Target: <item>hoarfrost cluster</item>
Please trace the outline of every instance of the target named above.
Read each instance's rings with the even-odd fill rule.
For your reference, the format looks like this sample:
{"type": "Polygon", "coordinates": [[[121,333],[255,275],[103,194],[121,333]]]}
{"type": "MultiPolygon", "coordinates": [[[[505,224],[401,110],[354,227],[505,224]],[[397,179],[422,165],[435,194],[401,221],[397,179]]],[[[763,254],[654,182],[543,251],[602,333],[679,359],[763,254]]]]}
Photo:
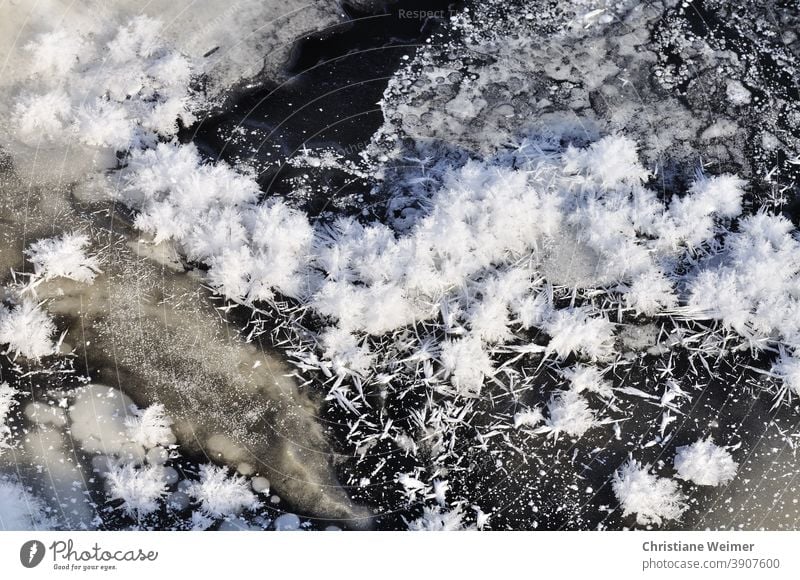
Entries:
{"type": "MultiPolygon", "coordinates": [[[[735,445],[714,443],[711,424],[688,441],[679,437],[689,403],[702,397],[700,382],[728,363],[756,396],[767,390],[778,408],[800,395],[800,233],[782,211],[785,191],[774,182],[789,175],[782,160],[768,174],[759,164],[799,143],[773,116],[748,110],[761,106],[751,84],[763,71],[737,77],[734,51],[711,36],[677,48],[719,87],[727,108],[712,124],[665,91],[682,84],[684,101],[696,102],[698,89],[664,56],[681,44],[663,31],[680,11],[622,2],[601,7],[575,2],[519,18],[503,16],[503,3],[491,0],[451,18],[452,33],[419,49],[390,80],[381,104],[385,120],[357,162],[333,152],[301,150],[285,164],[370,178],[386,212],[378,220],[330,212],[311,217],[286,198],[266,193],[253,166],[214,159],[179,135],[209,103],[197,88],[198,63],[161,38],[162,23],[147,16],[81,33],[60,30],[41,33],[24,47],[30,75],[14,92],[7,130],[25,156],[80,147],[103,174],[91,177],[105,201],[123,204],[144,246],[162,249],[227,302],[219,312],[247,311],[246,341],[268,337],[291,362],[300,385],[322,391],[329,425],[346,443],[340,459],[348,488],[368,494],[373,481],[391,482],[391,502],[411,531],[490,528],[495,514],[472,495],[473,472],[490,472],[503,484],[518,465],[552,475],[537,450],[568,463],[578,479],[605,468],[604,492],[618,503],[603,508],[647,528],[681,520],[696,486],[722,487],[734,481],[740,468],[735,445]],[[598,460],[600,447],[621,440],[633,418],[631,401],[654,408],[654,418],[623,465],[598,460]],[[747,133],[736,119],[762,114],[757,160],[746,160],[741,147],[724,147],[747,133]],[[666,474],[664,454],[673,449],[674,474],[666,474]],[[633,99],[630,78],[639,79],[642,98],[633,99]],[[697,150],[717,155],[716,163],[701,163],[697,150]]],[[[140,409],[120,391],[87,379],[85,385],[24,404],[20,385],[0,383],[0,451],[13,444],[12,428],[23,414],[65,466],[61,435],[68,432],[101,476],[114,515],[133,527],[147,527],[165,517],[187,528],[251,526],[296,529],[302,524],[291,513],[269,522],[261,512],[270,486],[242,461],[235,472],[210,462],[184,472],[174,422],[161,402],[140,409]]],[[[23,253],[33,272],[16,272],[0,306],[0,343],[16,376],[52,361],[49,372],[70,374],[70,342],[36,291],[73,282],[87,286],[105,277],[103,252],[89,230],[71,229],[27,243],[23,253]]],[[[14,479],[0,478],[0,528],[49,527],[44,501],[14,479]]],[[[563,491],[577,507],[594,501],[600,490],[574,484],[563,491]]],[[[726,396],[736,402],[745,390],[737,379],[726,396]]],[[[788,95],[776,90],[775,104],[790,108],[788,95]]]]}

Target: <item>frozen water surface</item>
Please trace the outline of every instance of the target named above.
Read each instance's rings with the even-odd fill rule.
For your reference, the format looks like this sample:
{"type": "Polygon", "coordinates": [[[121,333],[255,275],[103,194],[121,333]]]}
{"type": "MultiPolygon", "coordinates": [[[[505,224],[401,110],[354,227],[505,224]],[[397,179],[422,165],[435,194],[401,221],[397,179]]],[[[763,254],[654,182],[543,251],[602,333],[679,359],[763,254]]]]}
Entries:
{"type": "Polygon", "coordinates": [[[4,7],[3,57],[0,265],[4,273],[0,325],[0,528],[275,529],[796,529],[800,518],[796,449],[800,423],[800,241],[796,230],[800,121],[797,80],[797,7],[785,2],[714,2],[390,2],[241,2],[224,9],[212,2],[176,3],[70,5],[58,1],[4,7]]]}

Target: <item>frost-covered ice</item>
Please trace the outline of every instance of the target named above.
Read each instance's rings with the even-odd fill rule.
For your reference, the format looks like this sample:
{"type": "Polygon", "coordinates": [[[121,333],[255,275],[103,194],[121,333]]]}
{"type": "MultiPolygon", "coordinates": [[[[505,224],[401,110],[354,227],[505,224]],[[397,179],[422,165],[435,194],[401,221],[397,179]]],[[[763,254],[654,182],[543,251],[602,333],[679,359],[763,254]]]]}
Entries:
{"type": "MultiPolygon", "coordinates": [[[[204,1],[177,30],[171,5],[155,1],[140,16],[126,3],[92,15],[93,4],[74,9],[56,28],[36,8],[16,50],[6,46],[10,72],[2,81],[3,145],[10,164],[2,208],[9,217],[0,263],[7,268],[0,317],[4,381],[0,390],[0,446],[13,448],[40,501],[57,511],[56,526],[202,529],[305,529],[305,514],[353,528],[372,525],[413,530],[734,526],[791,526],[773,515],[798,490],[793,478],[781,492],[777,482],[792,464],[800,377],[800,240],[793,211],[800,118],[792,76],[797,37],[777,43],[750,33],[765,17],[755,5],[748,25],[718,2],[696,7],[719,16],[700,33],[693,15],[677,3],[531,3],[476,1],[438,29],[393,73],[380,104],[384,122],[358,153],[303,146],[280,162],[295,172],[288,195],[266,181],[257,157],[272,136],[236,127],[253,159],[213,152],[215,142],[196,138],[203,119],[264,67],[262,81],[280,81],[281,41],[341,19],[335,2],[273,15],[274,3],[242,2],[210,18],[214,3],[204,1]],[[366,191],[311,214],[298,198],[331,199],[331,172],[359,182],[366,191]],[[51,483],[33,473],[42,464],[56,475],[51,483]],[[81,450],[69,458],[65,435],[81,450]]],[[[5,481],[9,514],[18,512],[21,488],[5,481]]],[[[798,14],[781,8],[781,24],[796,23],[798,14]]],[[[235,139],[219,130],[221,150],[235,139]]]]}

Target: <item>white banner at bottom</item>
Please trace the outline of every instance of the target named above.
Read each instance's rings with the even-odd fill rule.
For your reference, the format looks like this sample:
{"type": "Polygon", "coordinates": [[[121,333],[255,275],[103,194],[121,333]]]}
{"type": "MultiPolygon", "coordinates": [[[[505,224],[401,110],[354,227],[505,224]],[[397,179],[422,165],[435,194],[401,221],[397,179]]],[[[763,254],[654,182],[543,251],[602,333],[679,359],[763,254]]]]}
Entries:
{"type": "Polygon", "coordinates": [[[446,576],[450,578],[569,577],[661,578],[665,577],[791,579],[800,578],[800,532],[420,532],[98,532],[0,532],[0,568],[3,578],[154,578],[180,577],[229,578],[255,573],[263,577],[406,578],[446,576]]]}

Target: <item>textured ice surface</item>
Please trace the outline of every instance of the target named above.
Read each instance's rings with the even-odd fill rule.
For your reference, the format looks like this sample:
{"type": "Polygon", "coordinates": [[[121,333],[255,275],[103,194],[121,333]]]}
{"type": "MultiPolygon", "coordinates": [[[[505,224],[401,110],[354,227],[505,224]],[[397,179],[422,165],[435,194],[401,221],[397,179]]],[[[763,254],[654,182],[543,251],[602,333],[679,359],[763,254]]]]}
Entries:
{"type": "MultiPolygon", "coordinates": [[[[299,32],[339,22],[342,12],[333,2],[296,5],[243,1],[222,11],[213,3],[149,5],[159,22],[138,19],[139,7],[129,3],[68,5],[53,3],[4,7],[3,27],[19,25],[14,34],[3,34],[3,56],[8,57],[2,83],[5,154],[1,203],[4,223],[0,261],[6,273],[13,268],[21,277],[6,277],[2,323],[8,332],[2,347],[22,362],[50,354],[57,337],[45,318],[36,318],[35,301],[43,300],[66,333],[57,345],[66,358],[42,363],[57,368],[52,378],[27,389],[36,402],[26,404],[24,416],[3,417],[3,435],[29,432],[26,446],[3,466],[16,465],[41,488],[50,509],[75,504],[55,524],[69,528],[103,525],[94,509],[103,492],[90,471],[108,472],[107,458],[131,443],[124,441],[136,412],[127,408],[131,400],[80,398],[69,414],[77,428],[73,442],[85,442],[88,447],[67,462],[61,455],[65,413],[48,387],[72,389],[84,382],[109,380],[144,405],[162,399],[188,454],[215,448],[214,441],[228,441],[212,459],[243,466],[246,458],[255,466],[249,472],[269,475],[273,488],[306,513],[346,520],[356,510],[340,490],[329,465],[328,446],[315,422],[317,402],[298,391],[284,364],[271,354],[244,343],[236,330],[223,321],[196,278],[187,275],[168,244],[155,248],[110,215],[107,194],[90,169],[115,166],[114,150],[172,133],[189,99],[188,75],[205,86],[202,103],[224,98],[230,87],[265,69],[274,78],[299,32]],[[99,108],[117,107],[112,117],[99,116],[83,106],[95,99],[99,108]],[[29,473],[58,463],[49,482],[29,473]],[[72,362],[84,358],[77,381],[72,362]],[[166,124],[162,130],[149,122],[157,117],[166,124]],[[221,410],[217,400],[222,393],[228,403],[221,410]],[[167,276],[158,264],[169,264],[167,276]],[[111,414],[95,414],[100,406],[111,414]]],[[[134,445],[124,460],[163,464],[163,453],[143,452],[152,437],[134,430],[134,445]]],[[[136,477],[117,477],[116,497],[134,498],[136,477]]],[[[177,483],[172,466],[163,470],[169,486],[177,483]]],[[[108,526],[120,520],[103,509],[108,526]]],[[[182,525],[156,514],[163,525],[182,525]]],[[[138,516],[151,511],[144,500],[138,516]]]]}
{"type": "Polygon", "coordinates": [[[50,0],[36,3],[10,3],[4,6],[0,34],[0,59],[4,64],[0,92],[1,144],[12,151],[18,171],[34,182],[69,182],[82,177],[93,168],[114,167],[116,150],[125,150],[129,143],[151,139],[155,135],[171,137],[181,123],[188,126],[194,119],[191,110],[201,102],[221,102],[229,90],[263,72],[277,79],[295,38],[308,31],[325,29],[342,22],[343,13],[335,1],[289,2],[245,0],[223,5],[214,0],[149,2],[145,7],[136,2],[72,2],[50,0]],[[202,94],[193,90],[194,104],[188,93],[191,84],[203,86],[202,94]]]}
{"type": "MultiPolygon", "coordinates": [[[[155,30],[123,19],[104,33],[126,58],[123,70],[142,69],[144,82],[131,87],[133,99],[104,96],[88,114],[74,106],[90,72],[107,84],[109,70],[94,59],[71,72],[83,42],[43,37],[27,53],[36,70],[69,75],[65,84],[9,77],[9,153],[23,180],[4,187],[3,213],[10,216],[0,263],[16,273],[7,282],[5,319],[35,295],[64,335],[58,358],[33,347],[56,333],[42,320],[22,320],[41,340],[21,342],[8,335],[10,373],[38,355],[71,392],[82,380],[117,385],[141,406],[162,403],[185,458],[142,453],[149,467],[109,465],[105,453],[92,461],[119,503],[101,515],[108,526],[125,526],[162,505],[162,474],[170,487],[165,509],[147,525],[297,528],[300,520],[275,513],[288,508],[354,526],[370,507],[379,526],[430,530],[463,528],[562,529],[642,527],[789,528],[797,523],[794,453],[800,311],[797,307],[800,255],[791,202],[795,193],[798,114],[793,58],[797,56],[796,10],[748,3],[744,20],[727,3],[560,3],[555,6],[492,1],[473,4],[435,33],[392,75],[380,105],[385,122],[362,153],[301,148],[281,161],[298,173],[288,194],[261,179],[258,151],[276,130],[254,132],[233,140],[237,154],[207,159],[208,135],[197,146],[169,139],[219,96],[218,89],[249,75],[227,33],[252,12],[225,11],[195,38],[220,40],[221,48],[204,58],[181,32],[154,52],[141,39],[155,30]],[[72,180],[93,165],[69,163],[72,134],[99,167],[119,169],[67,190],[28,189],[26,179],[43,160],[72,180]],[[68,251],[63,269],[46,266],[51,240],[86,231],[91,245],[68,251]],[[347,175],[370,191],[333,202],[329,171],[347,175]],[[163,90],[164,65],[175,73],[185,58],[195,76],[163,90]],[[197,461],[199,451],[238,470],[238,475],[197,461]],[[227,53],[242,67],[212,64],[227,53]],[[98,255],[92,286],[85,260],[98,255]],[[308,214],[309,198],[328,210],[308,214]],[[209,91],[195,86],[205,70],[209,91]],[[68,382],[73,368],[87,375],[68,382]]],[[[25,446],[45,437],[59,454],[57,413],[25,405],[33,429],[25,446]]],[[[86,465],[66,465],[49,493],[57,495],[86,465]]],[[[273,42],[256,35],[241,48],[249,56],[273,42]]],[[[93,506],[85,502],[67,525],[90,522],[93,506]]],[[[27,427],[15,408],[8,428],[14,434],[27,427]]],[[[276,151],[292,140],[275,135],[276,151]]],[[[87,399],[68,415],[86,413],[87,399]]]]}

